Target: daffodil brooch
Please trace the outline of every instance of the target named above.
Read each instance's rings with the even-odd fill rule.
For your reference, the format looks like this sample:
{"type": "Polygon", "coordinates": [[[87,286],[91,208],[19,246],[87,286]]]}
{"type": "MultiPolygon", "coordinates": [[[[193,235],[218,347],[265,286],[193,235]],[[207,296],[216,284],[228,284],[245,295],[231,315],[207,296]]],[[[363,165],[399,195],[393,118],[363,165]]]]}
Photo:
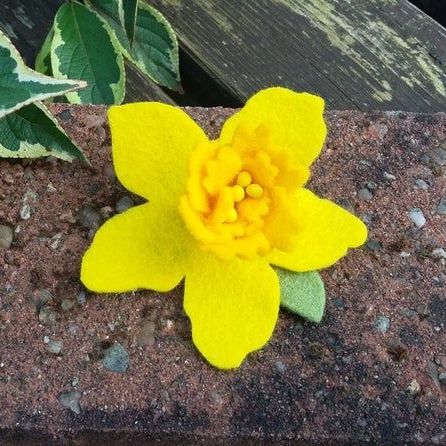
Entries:
{"type": "Polygon", "coordinates": [[[254,95],[243,108],[226,121],[217,140],[209,140],[201,128],[182,109],[159,103],[138,103],[111,107],[108,114],[112,133],[113,161],[118,179],[129,190],[149,201],[114,216],[98,230],[82,261],[81,279],[87,288],[96,292],[122,292],[144,288],[159,291],[170,291],[184,279],[184,309],[191,321],[193,342],[204,357],[217,368],[228,369],[239,367],[246,355],[264,346],[272,335],[281,305],[317,323],[322,317],[325,300],[323,284],[316,270],[330,266],[347,253],[347,249],[361,246],[367,238],[367,229],[362,221],[331,201],[320,198],[304,187],[310,175],[310,166],[320,152],[326,136],[326,127],[323,116],[324,102],[320,97],[305,93],[298,93],[282,88],[269,88],[254,95]]]}

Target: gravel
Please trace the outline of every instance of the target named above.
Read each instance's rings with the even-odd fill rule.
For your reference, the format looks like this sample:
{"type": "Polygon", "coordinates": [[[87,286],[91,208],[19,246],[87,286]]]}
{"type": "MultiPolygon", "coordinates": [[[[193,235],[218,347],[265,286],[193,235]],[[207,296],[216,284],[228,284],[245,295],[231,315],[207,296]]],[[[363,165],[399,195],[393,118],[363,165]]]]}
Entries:
{"type": "Polygon", "coordinates": [[[439,166],[444,166],[446,163],[446,152],[444,149],[440,148],[435,148],[437,149],[433,149],[430,155],[431,158],[434,163],[439,166]]]}
{"type": "Polygon", "coordinates": [[[61,303],[61,306],[62,310],[66,312],[72,309],[74,305],[74,301],[69,299],[63,299],[61,303]]]}
{"type": "Polygon", "coordinates": [[[117,203],[116,206],[116,211],[119,213],[125,212],[125,211],[134,206],[134,202],[131,197],[127,196],[129,195],[124,195],[117,203]]]}
{"type": "Polygon", "coordinates": [[[417,208],[412,208],[409,213],[409,217],[413,223],[414,223],[417,228],[421,228],[426,224],[426,220],[424,215],[421,209],[417,208]]]}
{"type": "Polygon", "coordinates": [[[50,353],[55,354],[57,355],[61,353],[63,349],[63,341],[52,341],[50,340],[47,344],[47,348],[50,353]]]}
{"type": "Polygon", "coordinates": [[[423,190],[425,191],[429,189],[429,185],[425,180],[421,179],[417,179],[415,182],[415,188],[418,189],[423,190]]]}
{"type": "Polygon", "coordinates": [[[437,248],[433,250],[431,254],[433,258],[440,259],[446,259],[446,250],[442,248],[437,248]]]}
{"type": "Polygon", "coordinates": [[[438,205],[436,211],[437,214],[442,215],[446,215],[446,197],[442,199],[438,205]]]}
{"type": "Polygon", "coordinates": [[[82,207],[79,211],[77,216],[77,220],[80,225],[86,229],[97,230],[101,224],[102,220],[100,213],[90,206],[87,205],[82,207]]]}
{"type": "Polygon", "coordinates": [[[108,348],[104,352],[104,356],[102,360],[102,363],[105,368],[113,372],[122,373],[126,372],[129,366],[129,356],[126,350],[120,343],[117,342],[108,348]]]}
{"type": "Polygon", "coordinates": [[[365,201],[369,201],[372,200],[373,196],[372,192],[368,189],[367,188],[363,188],[358,191],[358,198],[365,201]]]}
{"type": "Polygon", "coordinates": [[[389,318],[385,316],[380,316],[376,319],[375,323],[375,327],[378,332],[385,333],[389,330],[390,326],[390,322],[391,322],[390,318],[389,318]]]}
{"type": "Polygon", "coordinates": [[[12,227],[5,225],[0,225],[0,249],[9,249],[11,246],[13,240],[13,236],[14,232],[12,227]]]}
{"type": "Polygon", "coordinates": [[[65,408],[69,409],[73,412],[78,415],[81,413],[81,408],[79,402],[82,394],[78,391],[69,391],[71,392],[62,393],[59,397],[59,401],[65,408]]]}
{"type": "Polygon", "coordinates": [[[53,326],[56,322],[56,314],[52,308],[49,306],[45,305],[40,309],[39,314],[39,322],[47,326],[53,326]]]}

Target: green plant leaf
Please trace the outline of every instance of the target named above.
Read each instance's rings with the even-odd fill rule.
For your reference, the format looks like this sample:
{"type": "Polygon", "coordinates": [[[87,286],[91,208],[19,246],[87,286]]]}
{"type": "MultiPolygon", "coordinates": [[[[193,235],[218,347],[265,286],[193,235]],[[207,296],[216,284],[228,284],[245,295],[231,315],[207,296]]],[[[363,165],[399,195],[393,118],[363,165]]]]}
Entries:
{"type": "Polygon", "coordinates": [[[46,108],[40,103],[34,103],[26,106],[0,119],[0,157],[13,158],[32,158],[51,155],[58,158],[69,161],[75,159],[79,159],[88,162],[82,151],[72,142],[46,108]]]}
{"type": "Polygon", "coordinates": [[[320,322],[323,316],[326,301],[324,284],[319,274],[315,271],[300,273],[290,271],[280,268],[275,268],[279,278],[281,293],[281,305],[290,311],[299,315],[313,322],[320,322]]]}
{"type": "Polygon", "coordinates": [[[106,23],[94,12],[78,2],[74,1],[62,5],[56,15],[54,23],[54,36],[51,48],[51,60],[53,71],[56,75],[63,77],[77,77],[88,82],[88,87],[80,91],[67,94],[68,100],[73,103],[120,104],[124,98],[125,88],[125,75],[122,55],[118,48],[118,44],[106,23]]]}
{"type": "Polygon", "coordinates": [[[87,4],[101,15],[107,21],[114,33],[126,58],[135,65],[145,74],[160,85],[175,90],[180,90],[179,58],[178,53],[178,44],[176,36],[169,23],[159,11],[143,2],[140,2],[137,12],[135,32],[132,47],[120,20],[120,0],[86,0],[87,4]]]}
{"type": "Polygon", "coordinates": [[[52,76],[51,57],[51,46],[54,35],[54,31],[52,27],[47,35],[39,52],[36,57],[35,66],[35,70],[39,72],[47,75],[52,76]]]}
{"type": "Polygon", "coordinates": [[[138,4],[138,0],[119,0],[121,7],[122,14],[121,21],[123,27],[124,27],[128,41],[131,49],[132,48],[135,31],[137,16],[138,4]]]}
{"type": "Polygon", "coordinates": [[[43,100],[51,97],[58,96],[85,86],[85,82],[71,80],[55,79],[42,74],[35,71],[26,66],[23,60],[9,39],[0,31],[0,118],[26,105],[39,100],[43,100]]]}

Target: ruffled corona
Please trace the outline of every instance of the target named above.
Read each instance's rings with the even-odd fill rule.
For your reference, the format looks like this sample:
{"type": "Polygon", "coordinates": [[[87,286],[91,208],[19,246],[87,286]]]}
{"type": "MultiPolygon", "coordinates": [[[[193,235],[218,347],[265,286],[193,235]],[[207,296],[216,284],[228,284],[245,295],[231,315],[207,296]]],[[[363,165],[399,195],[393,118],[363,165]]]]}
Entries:
{"type": "Polygon", "coordinates": [[[191,155],[189,165],[189,177],[187,183],[187,193],[180,199],[180,211],[186,226],[199,243],[202,249],[213,253],[222,259],[229,260],[237,256],[248,259],[265,255],[275,248],[284,251],[292,250],[294,238],[299,227],[299,217],[295,212],[295,192],[305,183],[309,175],[308,168],[298,165],[293,159],[292,154],[289,150],[271,146],[267,128],[260,126],[252,130],[240,126],[230,144],[223,144],[218,140],[204,142],[198,145],[191,155]]]}

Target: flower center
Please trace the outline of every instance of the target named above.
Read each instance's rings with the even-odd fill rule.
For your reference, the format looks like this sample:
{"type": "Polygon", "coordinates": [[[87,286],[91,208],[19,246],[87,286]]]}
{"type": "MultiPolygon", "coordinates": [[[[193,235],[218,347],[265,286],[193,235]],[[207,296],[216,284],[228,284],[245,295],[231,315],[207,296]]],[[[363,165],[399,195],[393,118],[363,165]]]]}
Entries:
{"type": "Polygon", "coordinates": [[[230,145],[222,144],[218,141],[209,141],[198,146],[191,154],[186,194],[181,198],[180,211],[186,226],[199,243],[202,249],[212,252],[223,259],[231,259],[237,256],[250,259],[260,255],[265,255],[274,248],[286,251],[291,250],[298,227],[299,220],[294,211],[294,192],[308,179],[308,168],[295,164],[291,151],[271,146],[268,133],[262,126],[252,131],[241,128],[236,132],[230,145]]]}

